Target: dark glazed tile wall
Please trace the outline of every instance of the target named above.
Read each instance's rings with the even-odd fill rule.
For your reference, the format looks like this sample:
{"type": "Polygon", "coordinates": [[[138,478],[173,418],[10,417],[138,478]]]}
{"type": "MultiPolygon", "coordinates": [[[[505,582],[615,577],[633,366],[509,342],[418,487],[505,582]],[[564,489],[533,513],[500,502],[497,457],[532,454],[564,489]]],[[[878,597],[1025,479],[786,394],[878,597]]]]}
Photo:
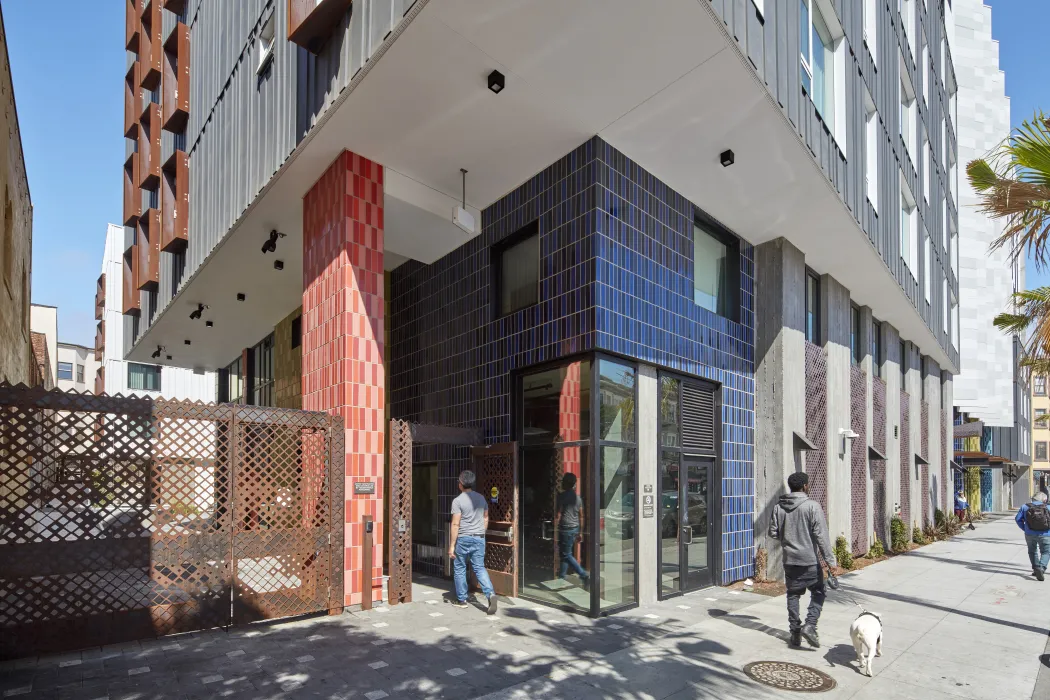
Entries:
{"type": "MultiPolygon", "coordinates": [[[[389,355],[391,416],[421,422],[482,427],[488,442],[510,440],[511,371],[589,350],[603,350],[722,383],[723,412],[722,546],[726,581],[743,578],[753,573],[754,456],[753,267],[751,245],[740,242],[740,323],[720,317],[694,304],[692,287],[693,205],[595,136],[482,212],[482,234],[432,265],[406,263],[391,274],[389,355]],[[536,219],[539,223],[541,256],[539,304],[497,319],[492,306],[492,246],[536,219]]],[[[441,461],[439,513],[448,513],[458,471],[467,466],[466,450],[418,447],[415,459],[441,461]]],[[[440,574],[440,563],[432,562],[424,568],[440,574]]],[[[442,519],[442,537],[447,538],[447,518],[442,519]]]]}

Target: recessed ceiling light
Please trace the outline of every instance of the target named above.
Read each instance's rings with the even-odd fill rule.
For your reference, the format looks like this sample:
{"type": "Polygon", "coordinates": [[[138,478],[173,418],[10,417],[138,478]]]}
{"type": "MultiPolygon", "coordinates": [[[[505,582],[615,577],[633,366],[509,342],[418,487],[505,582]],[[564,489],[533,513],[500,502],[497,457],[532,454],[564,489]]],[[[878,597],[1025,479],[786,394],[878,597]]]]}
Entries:
{"type": "Polygon", "coordinates": [[[284,268],[284,262],[281,260],[275,260],[273,265],[275,270],[283,270],[284,268]]]}
{"type": "Polygon", "coordinates": [[[184,344],[188,346],[191,345],[191,340],[187,339],[185,341],[184,339],[184,344]]]}
{"type": "Polygon", "coordinates": [[[236,296],[237,300],[242,302],[245,301],[245,294],[239,292],[236,296]]]}
{"type": "Polygon", "coordinates": [[[731,150],[727,149],[720,154],[720,162],[723,167],[727,167],[735,162],[735,153],[731,150]]]}
{"type": "Polygon", "coordinates": [[[206,327],[210,328],[214,326],[213,321],[209,320],[207,321],[206,322],[206,327]]]}
{"type": "Polygon", "coordinates": [[[171,355],[167,355],[166,358],[169,362],[170,361],[173,359],[171,355]]]}

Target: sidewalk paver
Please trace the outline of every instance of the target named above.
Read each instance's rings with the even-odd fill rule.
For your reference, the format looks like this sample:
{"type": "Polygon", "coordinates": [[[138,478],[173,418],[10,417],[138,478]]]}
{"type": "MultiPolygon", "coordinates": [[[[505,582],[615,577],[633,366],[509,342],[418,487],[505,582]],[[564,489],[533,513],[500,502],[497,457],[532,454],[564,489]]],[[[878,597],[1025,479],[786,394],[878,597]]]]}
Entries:
{"type": "Polygon", "coordinates": [[[441,588],[417,585],[415,603],[365,612],[177,636],[0,664],[0,696],[26,698],[123,698],[139,700],[206,698],[421,698],[664,699],[706,698],[762,700],[796,695],[760,686],[743,675],[742,666],[756,660],[787,661],[809,665],[833,676],[838,687],[818,697],[861,700],[958,700],[962,698],[1050,698],[1050,582],[1038,583],[1027,573],[1027,555],[1019,532],[1009,518],[980,524],[977,530],[842,577],[842,593],[831,592],[821,622],[821,650],[787,648],[785,600],[712,588],[597,621],[521,601],[508,600],[493,619],[479,609],[453,609],[441,588]],[[858,612],[858,604],[882,614],[885,627],[884,656],[875,660],[873,680],[858,673],[847,630],[858,612]]]}

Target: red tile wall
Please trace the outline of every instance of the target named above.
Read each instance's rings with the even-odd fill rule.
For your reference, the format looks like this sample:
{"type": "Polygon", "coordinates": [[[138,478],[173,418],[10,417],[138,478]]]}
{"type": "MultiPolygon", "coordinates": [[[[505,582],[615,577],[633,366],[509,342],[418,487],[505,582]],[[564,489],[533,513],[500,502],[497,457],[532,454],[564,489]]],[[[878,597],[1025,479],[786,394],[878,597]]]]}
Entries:
{"type": "Polygon", "coordinates": [[[372,600],[381,600],[385,425],[384,416],[383,180],[383,166],[345,150],[305,195],[303,205],[303,270],[302,409],[328,411],[342,416],[346,422],[344,596],[346,606],[362,603],[362,518],[367,515],[374,517],[371,583],[372,600]],[[375,494],[353,495],[353,482],[374,481],[375,494]]]}

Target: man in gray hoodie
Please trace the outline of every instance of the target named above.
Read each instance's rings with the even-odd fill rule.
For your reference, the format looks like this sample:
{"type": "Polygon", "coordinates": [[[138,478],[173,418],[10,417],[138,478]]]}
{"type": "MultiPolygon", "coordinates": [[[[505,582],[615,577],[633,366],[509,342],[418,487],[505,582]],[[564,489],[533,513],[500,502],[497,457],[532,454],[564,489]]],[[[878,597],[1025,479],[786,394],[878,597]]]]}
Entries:
{"type": "Polygon", "coordinates": [[[801,646],[801,637],[805,637],[812,647],[819,647],[817,625],[826,595],[823,568],[818,557],[818,549],[829,566],[834,566],[836,561],[829,537],[825,517],[820,505],[808,497],[808,475],[797,471],[788,477],[789,494],[783,495],[773,509],[769,530],[769,537],[780,541],[783,551],[789,623],[791,635],[790,644],[795,647],[801,646]],[[811,598],[806,621],[803,626],[799,612],[799,600],[808,588],[811,598]]]}

